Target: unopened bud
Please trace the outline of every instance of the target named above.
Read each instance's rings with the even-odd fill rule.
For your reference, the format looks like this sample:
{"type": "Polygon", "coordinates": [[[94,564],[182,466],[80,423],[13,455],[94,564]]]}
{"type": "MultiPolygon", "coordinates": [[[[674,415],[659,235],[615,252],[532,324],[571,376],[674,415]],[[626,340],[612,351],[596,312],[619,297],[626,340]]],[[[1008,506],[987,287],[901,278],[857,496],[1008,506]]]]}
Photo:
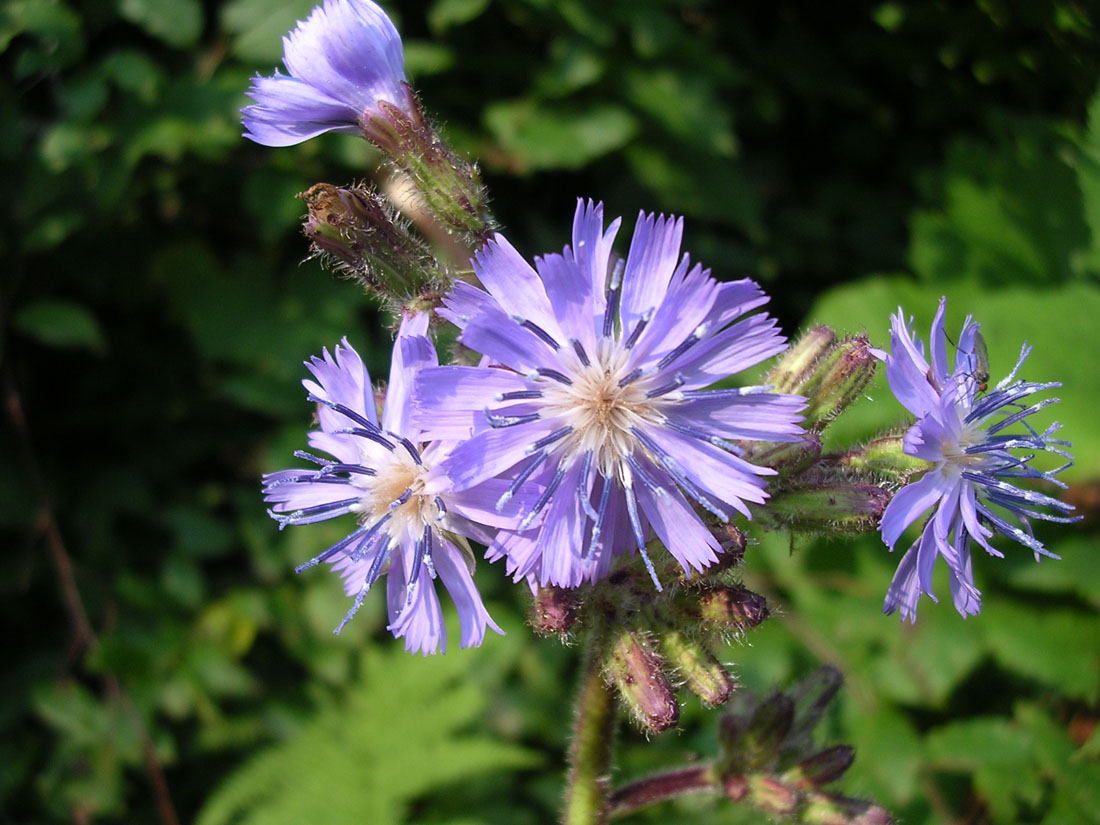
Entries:
{"type": "Polygon", "coordinates": [[[814,429],[821,430],[858,397],[873,377],[878,361],[872,353],[870,343],[865,335],[844,339],[824,356],[815,367],[813,373],[797,392],[807,398],[808,406],[804,413],[807,425],[814,429]]]}
{"type": "Polygon", "coordinates": [[[796,442],[784,443],[753,442],[751,447],[746,452],[746,457],[751,463],[775,469],[781,477],[797,473],[813,464],[820,456],[822,451],[820,434],[809,430],[802,439],[796,442]]]}
{"type": "Polygon", "coordinates": [[[775,392],[803,394],[800,390],[811,374],[815,366],[836,341],[836,336],[832,329],[826,326],[819,326],[809,330],[793,345],[787,349],[776,365],[765,377],[763,383],[774,386],[775,392]]]}
{"type": "Polygon", "coordinates": [[[650,731],[659,732],[675,725],[679,717],[679,705],[674,691],[664,670],[664,663],[648,638],[636,631],[624,630],[619,633],[611,645],[605,668],[608,681],[614,684],[637,723],[650,731]]]}
{"type": "Polygon", "coordinates": [[[303,226],[304,233],[312,241],[314,250],[327,258],[338,270],[359,280],[366,288],[402,305],[428,291],[442,291],[449,281],[440,270],[424,241],[412,233],[408,225],[385,199],[372,189],[364,187],[340,188],[320,182],[301,195],[309,210],[303,226]]]}
{"type": "Polygon", "coordinates": [[[809,825],[891,825],[893,820],[889,813],[878,806],[866,801],[841,796],[822,793],[810,793],[805,796],[800,814],[801,820],[809,825]]]}
{"type": "Polygon", "coordinates": [[[838,745],[822,751],[804,760],[785,774],[784,779],[800,789],[807,790],[822,787],[840,778],[851,765],[854,759],[854,749],[846,745],[838,745]]]}
{"type": "Polygon", "coordinates": [[[791,739],[799,738],[809,742],[813,731],[838,693],[843,682],[843,676],[838,669],[831,666],[823,666],[788,691],[795,708],[795,718],[791,739]]]}
{"type": "Polygon", "coordinates": [[[749,764],[761,766],[777,755],[792,726],[794,715],[794,704],[786,695],[776,693],[772,695],[756,708],[744,736],[742,747],[749,764]]]}
{"type": "Polygon", "coordinates": [[[895,434],[877,437],[860,448],[841,455],[838,461],[839,465],[870,472],[904,483],[913,475],[929,468],[929,462],[906,454],[903,449],[904,434],[895,434]]]}
{"type": "Polygon", "coordinates": [[[407,99],[403,108],[380,100],[377,110],[369,113],[361,125],[365,136],[386,154],[395,167],[403,172],[413,185],[426,211],[443,226],[466,235],[470,246],[478,246],[489,237],[492,223],[488,213],[486,196],[477,166],[458,158],[427,121],[415,93],[405,84],[407,99]]]}
{"type": "Polygon", "coordinates": [[[688,638],[682,633],[672,628],[662,633],[660,646],[668,661],[676,670],[688,688],[699,697],[705,707],[713,708],[725,704],[735,689],[735,682],[728,670],[702,645],[688,638]]]}
{"type": "Polygon", "coordinates": [[[807,486],[781,491],[769,500],[762,512],[762,522],[776,527],[807,532],[827,531],[831,533],[857,534],[876,528],[890,499],[889,493],[875,485],[833,480],[824,480],[807,486]]]}
{"type": "Polygon", "coordinates": [[[735,773],[728,776],[723,779],[723,790],[727,798],[735,802],[743,800],[748,795],[749,789],[749,782],[748,778],[740,774],[735,773]]]}
{"type": "Polygon", "coordinates": [[[709,588],[699,593],[697,597],[699,620],[720,630],[737,632],[757,626],[768,617],[769,611],[764,597],[738,585],[709,588]]]}
{"type": "Polygon", "coordinates": [[[799,797],[797,792],[773,777],[758,775],[750,777],[749,782],[750,799],[754,805],[772,814],[783,816],[793,813],[798,805],[799,797]]]}
{"type": "Polygon", "coordinates": [[[535,597],[531,611],[531,625],[536,632],[546,635],[555,634],[564,635],[570,632],[576,621],[579,600],[574,589],[567,589],[548,586],[540,589],[535,597]]]}

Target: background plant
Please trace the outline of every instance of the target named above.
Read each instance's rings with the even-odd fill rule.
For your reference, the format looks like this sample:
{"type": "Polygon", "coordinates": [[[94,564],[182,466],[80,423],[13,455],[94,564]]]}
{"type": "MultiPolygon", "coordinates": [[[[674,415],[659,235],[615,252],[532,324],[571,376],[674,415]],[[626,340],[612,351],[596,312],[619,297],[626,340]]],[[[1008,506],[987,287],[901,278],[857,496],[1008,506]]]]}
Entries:
{"type": "MultiPolygon", "coordinates": [[[[344,180],[373,165],[364,143],[331,135],[292,149],[267,151],[240,140],[237,114],[249,76],[277,62],[280,36],[313,4],[248,0],[220,3],[127,1],[101,6],[15,0],[0,10],[0,143],[9,208],[1,231],[3,364],[8,425],[0,435],[5,625],[21,645],[0,676],[0,816],[11,821],[149,821],[167,816],[161,771],[179,820],[216,819],[247,782],[281,782],[261,772],[283,748],[318,748],[297,781],[333,812],[346,783],[327,782],[320,734],[338,713],[379,714],[371,663],[394,647],[369,605],[337,642],[329,634],[346,607],[336,581],[290,575],[321,538],[272,534],[256,496],[257,478],[295,447],[302,426],[299,361],[353,330],[374,374],[383,375],[390,343],[360,290],[303,262],[297,194],[318,180],[344,180]]],[[[1094,421],[1098,362],[1093,320],[1100,305],[1100,111],[1095,17],[1083,3],[934,3],[751,7],[687,3],[610,3],[444,0],[392,8],[408,40],[409,71],[455,145],[481,161],[501,224],[527,254],[554,247],[577,194],[600,194],[612,215],[647,208],[689,215],[687,246],[722,277],[754,276],[767,290],[786,330],[826,321],[884,344],[887,314],[899,303],[930,316],[938,296],[949,294],[955,329],[967,308],[980,316],[994,366],[1010,364],[1023,337],[1036,346],[1029,368],[1066,384],[1058,415],[1075,441],[1072,495],[1092,514],[1100,457],[1094,421]]],[[[844,790],[875,797],[906,821],[1096,822],[1099,631],[1094,522],[1049,537],[1064,562],[1036,566],[1026,557],[984,567],[985,610],[963,624],[949,605],[925,606],[914,630],[876,615],[894,562],[874,535],[857,545],[769,540],[748,549],[746,581],[785,612],[726,655],[748,688],[792,681],[828,660],[849,680],[829,732],[858,748],[844,790]]],[[[393,822],[544,822],[555,815],[574,652],[525,638],[523,596],[494,576],[479,579],[509,637],[436,666],[465,672],[491,701],[437,746],[457,757],[468,740],[485,749],[478,776],[433,771],[425,784],[394,787],[393,822]]],[[[715,733],[689,701],[676,733],[624,751],[621,778],[716,748],[715,733]]],[[[868,389],[879,403],[855,406],[829,433],[846,441],[901,420],[884,390],[868,389]]],[[[419,712],[386,713],[392,743],[431,741],[419,712]]],[[[738,821],[730,806],[692,813],[701,823],[738,821]]],[[[429,672],[408,669],[390,677],[406,687],[429,672]]]]}

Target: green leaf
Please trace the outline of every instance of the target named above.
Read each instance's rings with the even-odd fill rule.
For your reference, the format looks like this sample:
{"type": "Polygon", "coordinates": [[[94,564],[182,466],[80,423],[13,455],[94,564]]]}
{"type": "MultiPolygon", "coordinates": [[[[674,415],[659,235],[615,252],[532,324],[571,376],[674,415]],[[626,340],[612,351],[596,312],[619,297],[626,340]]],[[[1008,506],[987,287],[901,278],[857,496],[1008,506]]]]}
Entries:
{"type": "Polygon", "coordinates": [[[467,23],[481,15],[489,5],[489,0],[435,0],[428,9],[427,18],[430,30],[437,36],[445,33],[449,28],[467,23]]]}
{"type": "Polygon", "coordinates": [[[300,823],[314,821],[321,810],[326,825],[398,825],[405,822],[410,802],[440,785],[534,764],[536,760],[527,749],[462,731],[484,712],[488,698],[471,673],[486,652],[482,650],[426,658],[412,657],[393,644],[385,654],[368,650],[362,657],[362,679],[345,703],[321,711],[292,738],[259,754],[218,788],[197,817],[198,825],[300,823]]]}
{"type": "Polygon", "coordinates": [[[579,169],[603,155],[623,146],[633,137],[637,129],[636,119],[623,107],[613,104],[598,104],[581,111],[552,109],[546,105],[527,100],[498,102],[490,105],[484,112],[485,124],[498,142],[502,150],[509,155],[508,161],[518,172],[527,173],[547,169],[579,169]]]}
{"type": "Polygon", "coordinates": [[[1083,199],[1084,214],[1091,236],[1091,244],[1088,251],[1083,254],[1081,266],[1095,276],[1100,276],[1100,86],[1088,106],[1088,119],[1086,135],[1078,142],[1079,153],[1073,158],[1083,199]]]}
{"type": "Polygon", "coordinates": [[[159,39],[176,48],[183,48],[195,45],[202,32],[203,24],[203,8],[199,0],[119,0],[118,9],[123,18],[141,27],[150,35],[159,39]]]}
{"type": "Polygon", "coordinates": [[[25,334],[48,346],[59,348],[83,348],[101,355],[107,349],[100,326],[89,310],[75,303],[51,300],[42,300],[29,305],[18,312],[14,321],[15,327],[25,334]]]}

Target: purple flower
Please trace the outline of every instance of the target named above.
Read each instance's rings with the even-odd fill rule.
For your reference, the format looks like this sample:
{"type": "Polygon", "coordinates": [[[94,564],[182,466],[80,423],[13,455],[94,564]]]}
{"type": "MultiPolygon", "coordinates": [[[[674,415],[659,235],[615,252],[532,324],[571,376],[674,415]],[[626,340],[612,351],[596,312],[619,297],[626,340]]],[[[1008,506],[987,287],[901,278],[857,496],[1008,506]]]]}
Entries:
{"type": "Polygon", "coordinates": [[[264,476],[265,501],[274,503],[270,513],[282,527],[316,522],[354,513],[358,526],[346,537],[298,568],[299,572],[326,561],[345,578],[345,592],[356,597],[337,634],[358,610],[371,587],[383,575],[387,575],[387,600],[391,632],[406,639],[406,649],[427,654],[446,647],[446,633],[433,579],[440,578],[459,611],[463,647],[482,643],[486,625],[501,633],[486,611],[471,576],[473,557],[464,535],[491,542],[492,532],[479,525],[497,526],[514,521],[514,514],[497,512],[483,502],[496,499],[504,489],[502,482],[460,492],[426,493],[423,480],[445,452],[447,444],[415,442],[403,434],[416,432],[409,422],[409,396],[415,371],[438,363],[434,347],[426,336],[427,314],[404,319],[394,349],[385,407],[379,425],[370,378],[357,352],[346,342],[306,365],[317,381],[304,380],[309,400],[318,403],[320,430],[309,433],[309,446],[333,457],[329,459],[298,451],[295,455],[316,465],[316,469],[291,469],[264,476]]]}
{"type": "Polygon", "coordinates": [[[328,131],[358,133],[365,118],[382,100],[403,108],[407,106],[403,54],[400,36],[383,10],[371,0],[325,0],[323,6],[314,8],[309,18],[284,38],[284,63],[290,74],[254,78],[248,94],[256,103],[241,109],[246,138],[267,146],[289,146],[328,131]]]}
{"type": "Polygon", "coordinates": [[[1029,518],[1061,522],[1076,521],[1037,508],[1066,513],[1074,508],[1045,494],[1019,489],[1014,482],[1021,478],[1042,479],[1064,488],[1054,477],[1072,462],[1046,472],[1031,465],[1038,450],[1069,458],[1067,442],[1052,438],[1059,426],[1056,422],[1039,434],[1026,419],[1059,399],[1053,397],[1028,406],[1022,399],[1061,384],[1018,381],[1015,376],[1031,349],[1025,344],[1013,371],[985,395],[989,367],[978,326],[968,315],[958,340],[953,372],[949,369],[944,320],[946,300],[942,298],[930,331],[931,364],[925,359],[923,343],[915,339],[901,309],[892,318],[891,353],[885,357],[889,384],[895,396],[918,420],[905,434],[903,452],[929,462],[933,466],[916,481],[900,489],[888,506],[881,521],[882,539],[892,550],[903,531],[927,511],[932,510],[919,538],[903,556],[885,599],[884,610],[915,622],[917,603],[924,592],[934,600],[931,573],[938,555],[946,560],[955,608],[965,617],[980,612],[980,594],[973,581],[970,545],[972,540],[994,557],[1004,555],[987,541],[998,531],[1033,551],[1037,562],[1042,555],[1055,558],[1032,533],[1029,518]]]}
{"type": "Polygon", "coordinates": [[[728,439],[798,441],[803,398],[766,392],[767,388],[703,389],[782,351],[786,343],[767,314],[746,315],[769,300],[752,280],[718,283],[680,252],[683,220],[641,215],[626,259],[613,264],[611,251],[620,220],[604,230],[602,206],[579,202],[574,221],[572,248],[537,259],[534,269],[498,234],[474,257],[474,269],[487,291],[459,282],[438,313],[461,328],[460,342],[485,356],[480,367],[450,366],[425,369],[416,380],[416,420],[432,438],[466,440],[432,470],[429,487],[460,490],[510,472],[511,482],[494,507],[504,509],[514,496],[537,488],[537,498],[490,549],[490,559],[507,555],[509,573],[536,583],[572,586],[604,576],[614,556],[638,549],[656,583],[656,575],[645,549],[651,529],[686,571],[701,570],[716,561],[719,545],[694,510],[696,504],[725,522],[734,510],[749,516],[747,502],[761,503],[767,497],[762,477],[774,471],[749,464],[728,439]]]}

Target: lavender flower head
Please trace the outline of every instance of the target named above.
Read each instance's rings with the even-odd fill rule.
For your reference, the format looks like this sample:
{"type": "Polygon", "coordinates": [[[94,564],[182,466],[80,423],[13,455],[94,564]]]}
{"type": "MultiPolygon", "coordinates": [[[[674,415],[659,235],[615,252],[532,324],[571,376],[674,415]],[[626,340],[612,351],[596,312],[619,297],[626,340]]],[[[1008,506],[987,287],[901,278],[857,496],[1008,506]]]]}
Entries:
{"type": "Polygon", "coordinates": [[[752,280],[718,283],[681,253],[682,219],[641,215],[626,259],[613,262],[612,247],[620,221],[604,229],[602,205],[578,203],[571,248],[537,259],[533,269],[500,234],[474,257],[474,270],[487,291],[459,282],[438,313],[461,328],[460,343],[484,355],[481,367],[445,366],[422,370],[416,384],[416,420],[431,438],[465,440],[429,473],[429,489],[463,489],[507,473],[510,482],[494,509],[509,507],[515,496],[539,491],[509,532],[501,531],[489,557],[506,556],[509,573],[534,583],[573,586],[605,576],[613,557],[638,549],[659,590],[660,586],[645,548],[651,529],[686,571],[701,570],[716,561],[720,545],[693,509],[696,504],[723,521],[766,498],[764,478],[774,471],[749,464],[728,439],[799,440],[802,398],[768,392],[766,387],[710,390],[706,387],[782,351],[786,343],[767,314],[746,315],[769,300],[752,280]]]}
{"type": "Polygon", "coordinates": [[[1015,379],[1030,350],[1026,343],[1012,372],[985,395],[988,368],[978,324],[967,317],[957,343],[953,370],[949,369],[944,320],[946,300],[942,298],[930,331],[931,364],[926,360],[922,342],[916,340],[900,309],[892,318],[891,353],[885,357],[888,380],[895,397],[918,419],[904,436],[904,452],[932,463],[930,469],[895,495],[883,515],[881,526],[883,542],[892,549],[906,528],[931,509],[920,537],[903,556],[885,599],[884,613],[899,611],[902,619],[916,620],[917,603],[924,592],[936,602],[932,589],[932,573],[937,557],[946,559],[954,606],[964,618],[980,611],[980,593],[974,585],[970,549],[971,540],[996,557],[1004,556],[987,541],[998,531],[1033,551],[1037,562],[1042,555],[1055,558],[1032,533],[1029,518],[1065,522],[1077,520],[1050,513],[1068,513],[1073,507],[1043,493],[1020,489],[1014,484],[1021,478],[1039,479],[1064,487],[1055,477],[1072,462],[1046,472],[1031,465],[1037,453],[1046,451],[1069,459],[1068,442],[1052,438],[1060,425],[1054,423],[1040,434],[1026,419],[1059,399],[1049,398],[1027,406],[1023,401],[1033,394],[1060,386],[1057,382],[1037,383],[1015,379]]]}
{"type": "Polygon", "coordinates": [[[403,51],[399,34],[383,10],[371,0],[327,0],[284,39],[284,63],[289,74],[254,78],[248,94],[256,103],[242,108],[244,136],[260,144],[277,147],[296,144],[328,131],[359,133],[361,121],[383,100],[401,108],[407,106],[403,51]]]}
{"type": "Polygon", "coordinates": [[[397,638],[405,638],[407,650],[429,654],[446,647],[446,635],[434,580],[440,579],[458,608],[463,646],[480,645],[487,625],[502,633],[487,613],[471,576],[473,557],[463,535],[491,541],[493,533],[478,525],[512,522],[514,513],[499,514],[483,503],[499,496],[501,488],[437,494],[424,492],[424,479],[448,445],[412,441],[405,433],[416,433],[409,421],[409,396],[417,369],[437,364],[436,352],[426,335],[427,315],[404,320],[394,348],[391,372],[381,424],[376,415],[374,392],[365,366],[348,341],[306,364],[316,380],[303,380],[310,400],[318,403],[320,430],[309,433],[309,446],[332,457],[325,458],[301,451],[294,455],[315,465],[316,469],[290,469],[264,476],[264,493],[280,526],[309,524],[353,513],[359,524],[350,534],[298,568],[299,572],[326,561],[344,578],[346,592],[355,602],[336,630],[337,634],[357,611],[374,583],[386,574],[389,628],[397,638]]]}

